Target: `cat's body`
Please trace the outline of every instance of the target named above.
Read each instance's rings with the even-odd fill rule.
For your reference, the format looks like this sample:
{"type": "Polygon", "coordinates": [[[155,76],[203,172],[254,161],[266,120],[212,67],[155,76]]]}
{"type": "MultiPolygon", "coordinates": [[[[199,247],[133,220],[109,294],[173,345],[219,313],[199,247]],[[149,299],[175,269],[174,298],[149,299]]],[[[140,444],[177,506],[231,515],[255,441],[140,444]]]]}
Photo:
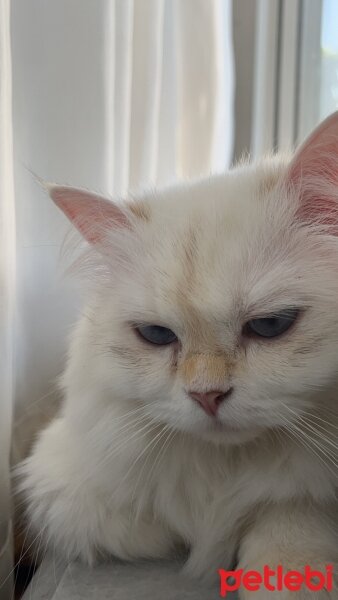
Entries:
{"type": "MultiPolygon", "coordinates": [[[[94,247],[95,262],[87,262],[96,280],[88,305],[74,333],[63,383],[66,398],[59,417],[42,433],[30,458],[19,469],[25,475],[22,485],[29,502],[29,514],[36,531],[43,529],[43,538],[69,558],[80,556],[91,563],[97,554],[106,553],[128,558],[169,556],[182,543],[190,549],[186,570],[195,575],[216,577],[218,568],[230,568],[235,562],[247,570],[282,564],[285,569],[301,569],[306,565],[323,570],[329,562],[338,568],[337,451],[338,316],[338,245],[334,219],[338,198],[338,187],[332,165],[326,169],[320,162],[334,135],[337,147],[338,117],[331,119],[329,137],[325,124],[291,162],[282,159],[251,166],[244,165],[226,175],[171,188],[120,208],[86,192],[52,186],[49,193],[94,247]],[[251,324],[270,328],[276,314],[280,323],[289,318],[290,328],[274,339],[252,335],[251,324]],[[150,327],[151,336],[176,333],[170,342],[146,342],[150,327]],[[315,162],[321,167],[315,180],[315,162]],[[317,203],[311,204],[311,189],[317,203]],[[312,155],[318,145],[319,156],[312,155]]],[[[259,599],[270,592],[258,592],[259,599]]],[[[308,597],[292,593],[291,598],[308,597]]]]}

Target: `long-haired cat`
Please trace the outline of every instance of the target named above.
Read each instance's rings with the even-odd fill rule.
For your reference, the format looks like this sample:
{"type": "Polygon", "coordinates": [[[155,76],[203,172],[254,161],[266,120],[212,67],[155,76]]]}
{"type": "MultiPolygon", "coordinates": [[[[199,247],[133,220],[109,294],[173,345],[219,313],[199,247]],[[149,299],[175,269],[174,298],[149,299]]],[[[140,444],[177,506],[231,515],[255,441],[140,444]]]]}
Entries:
{"type": "MultiPolygon", "coordinates": [[[[194,182],[179,184],[118,204],[81,189],[50,185],[49,194],[89,243],[83,262],[92,283],[87,306],[73,333],[67,367],[62,379],[64,402],[60,413],[39,436],[30,457],[19,467],[31,526],[47,543],[69,559],[79,557],[91,564],[96,556],[109,554],[125,559],[168,557],[177,545],[184,545],[191,551],[184,570],[194,576],[217,577],[217,568],[262,569],[264,565],[303,570],[305,565],[324,571],[328,563],[338,568],[337,451],[338,403],[338,112],[323,122],[291,158],[274,157],[255,164],[242,164],[226,173],[194,182]]],[[[289,593],[293,599],[313,597],[313,593],[304,591],[289,593]]],[[[241,589],[241,599],[252,592],[241,589]]],[[[259,599],[272,592],[260,590],[259,599]]],[[[328,597],[325,590],[315,597],[328,597]]]]}

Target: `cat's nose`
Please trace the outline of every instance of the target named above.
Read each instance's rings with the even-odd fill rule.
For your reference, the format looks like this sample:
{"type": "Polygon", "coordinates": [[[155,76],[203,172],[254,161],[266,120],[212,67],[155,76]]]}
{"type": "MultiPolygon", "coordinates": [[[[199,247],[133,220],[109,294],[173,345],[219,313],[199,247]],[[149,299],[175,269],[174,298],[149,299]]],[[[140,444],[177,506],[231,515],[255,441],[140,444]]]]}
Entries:
{"type": "Polygon", "coordinates": [[[208,392],[200,393],[202,392],[190,391],[189,393],[190,397],[199,404],[202,409],[210,416],[216,416],[220,405],[232,392],[231,386],[228,390],[213,390],[208,392]]]}

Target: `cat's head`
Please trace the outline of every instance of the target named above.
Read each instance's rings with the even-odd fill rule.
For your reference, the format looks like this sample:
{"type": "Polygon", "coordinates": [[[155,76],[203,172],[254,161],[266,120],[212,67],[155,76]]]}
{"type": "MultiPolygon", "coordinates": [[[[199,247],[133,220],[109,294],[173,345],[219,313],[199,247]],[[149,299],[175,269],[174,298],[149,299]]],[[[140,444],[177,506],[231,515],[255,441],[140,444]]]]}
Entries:
{"type": "MultiPolygon", "coordinates": [[[[338,118],[338,112],[320,126],[290,160],[277,158],[238,167],[225,174],[190,183],[179,184],[123,203],[114,203],[88,192],[68,187],[50,186],[50,195],[84,236],[98,259],[99,283],[84,336],[76,345],[83,380],[126,402],[131,398],[140,403],[154,420],[210,440],[239,443],[257,436],[260,432],[295,422],[299,413],[313,411],[317,404],[325,402],[327,390],[335,386],[338,372],[338,118]]],[[[75,366],[68,377],[75,377],[75,366]]]]}

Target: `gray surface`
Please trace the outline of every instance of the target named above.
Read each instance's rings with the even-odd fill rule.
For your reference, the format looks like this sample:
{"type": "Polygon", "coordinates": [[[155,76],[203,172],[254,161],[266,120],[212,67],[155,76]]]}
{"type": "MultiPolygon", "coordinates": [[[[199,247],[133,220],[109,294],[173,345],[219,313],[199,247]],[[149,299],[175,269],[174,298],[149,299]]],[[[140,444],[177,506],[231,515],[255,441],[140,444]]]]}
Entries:
{"type": "MultiPolygon", "coordinates": [[[[189,579],[180,573],[180,565],[176,563],[167,563],[163,562],[153,563],[147,562],[135,564],[114,562],[91,569],[77,563],[72,563],[66,567],[52,561],[45,561],[35,575],[22,600],[86,600],[90,599],[101,600],[153,600],[214,600],[219,599],[219,588],[217,584],[217,575],[215,584],[210,586],[189,579]]],[[[235,600],[236,596],[232,594],[227,594],[227,600],[235,600]]]]}

